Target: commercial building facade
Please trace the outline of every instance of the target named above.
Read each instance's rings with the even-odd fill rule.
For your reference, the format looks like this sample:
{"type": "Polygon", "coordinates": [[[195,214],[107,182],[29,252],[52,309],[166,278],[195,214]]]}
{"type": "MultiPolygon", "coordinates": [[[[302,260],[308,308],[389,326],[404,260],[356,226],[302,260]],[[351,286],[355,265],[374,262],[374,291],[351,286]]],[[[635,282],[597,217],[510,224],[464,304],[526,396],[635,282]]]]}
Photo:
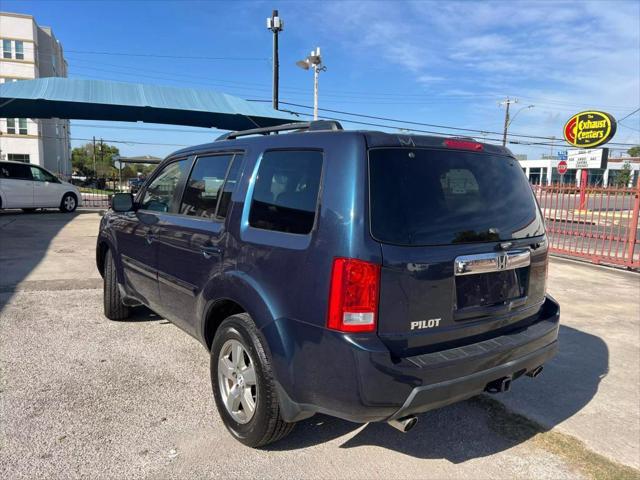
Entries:
{"type": "MultiPolygon", "coordinates": [[[[537,185],[547,185],[563,183],[567,184],[580,185],[581,177],[581,170],[577,169],[568,169],[564,175],[559,175],[557,167],[560,160],[556,158],[545,158],[543,159],[519,160],[521,166],[529,179],[530,183],[537,185]]],[[[619,158],[608,158],[607,169],[593,168],[588,169],[588,184],[594,186],[620,186],[619,178],[623,171],[628,168],[631,172],[630,178],[627,186],[631,186],[636,185],[640,171],[640,158],[636,157],[623,157],[619,158]]]]}
{"type": "MultiPolygon", "coordinates": [[[[62,46],[53,33],[50,27],[39,26],[31,15],[0,12],[0,83],[33,79],[44,77],[67,77],[67,63],[64,57],[62,46]]],[[[66,179],[71,176],[70,136],[68,120],[55,119],[0,118],[0,159],[21,161],[40,165],[66,179]]]]}

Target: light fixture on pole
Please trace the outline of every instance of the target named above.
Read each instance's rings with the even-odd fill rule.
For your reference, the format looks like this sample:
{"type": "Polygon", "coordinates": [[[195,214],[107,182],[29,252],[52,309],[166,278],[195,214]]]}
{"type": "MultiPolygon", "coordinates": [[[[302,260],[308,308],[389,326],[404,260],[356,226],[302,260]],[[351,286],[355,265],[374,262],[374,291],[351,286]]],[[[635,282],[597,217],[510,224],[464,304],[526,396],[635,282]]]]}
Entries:
{"type": "Polygon", "coordinates": [[[305,70],[313,68],[314,74],[314,120],[318,120],[318,86],[319,72],[326,71],[326,66],[322,65],[322,61],[319,48],[318,46],[314,52],[313,50],[307,58],[296,62],[297,66],[305,70]]]}

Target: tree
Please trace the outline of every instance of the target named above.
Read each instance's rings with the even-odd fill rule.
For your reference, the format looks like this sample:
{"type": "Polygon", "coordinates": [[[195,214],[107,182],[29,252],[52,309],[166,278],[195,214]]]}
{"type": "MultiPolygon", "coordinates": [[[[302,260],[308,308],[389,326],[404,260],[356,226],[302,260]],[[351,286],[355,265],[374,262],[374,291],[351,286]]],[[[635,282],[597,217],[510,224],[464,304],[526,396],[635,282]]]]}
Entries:
{"type": "Polygon", "coordinates": [[[119,154],[119,149],[115,146],[104,143],[96,143],[95,148],[95,169],[94,166],[94,148],[93,143],[88,143],[82,146],[72,149],[72,162],[73,170],[80,175],[104,178],[115,178],[118,172],[113,166],[112,157],[119,154]]]}
{"type": "Polygon", "coordinates": [[[627,152],[631,157],[640,157],[640,145],[636,145],[636,146],[630,148],[627,152]]]}
{"type": "Polygon", "coordinates": [[[616,185],[619,187],[627,187],[631,181],[632,175],[631,165],[630,162],[626,161],[616,177],[616,185]]]}

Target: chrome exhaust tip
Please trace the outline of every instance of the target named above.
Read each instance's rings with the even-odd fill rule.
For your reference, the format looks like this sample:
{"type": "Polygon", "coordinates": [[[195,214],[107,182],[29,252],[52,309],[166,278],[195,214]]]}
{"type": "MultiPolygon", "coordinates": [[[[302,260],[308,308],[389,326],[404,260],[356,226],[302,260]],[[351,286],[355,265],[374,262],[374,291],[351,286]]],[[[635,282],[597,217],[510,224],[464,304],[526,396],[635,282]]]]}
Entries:
{"type": "Polygon", "coordinates": [[[417,424],[418,419],[415,415],[411,415],[406,417],[398,419],[388,421],[388,424],[394,428],[404,433],[408,432],[410,430],[417,424]]]}
{"type": "Polygon", "coordinates": [[[526,375],[532,378],[535,378],[542,373],[544,367],[541,365],[527,372],[526,375]]]}

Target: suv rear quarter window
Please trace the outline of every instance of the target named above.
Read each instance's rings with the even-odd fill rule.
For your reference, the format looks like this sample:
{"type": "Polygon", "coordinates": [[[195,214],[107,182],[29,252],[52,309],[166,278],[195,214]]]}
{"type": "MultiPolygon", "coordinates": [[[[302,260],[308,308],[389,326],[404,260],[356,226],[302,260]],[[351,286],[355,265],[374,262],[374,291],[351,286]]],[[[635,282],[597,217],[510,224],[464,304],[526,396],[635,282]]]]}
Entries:
{"type": "Polygon", "coordinates": [[[249,224],[253,227],[268,230],[298,234],[307,234],[311,232],[315,221],[317,203],[322,169],[323,156],[321,151],[303,150],[296,151],[288,150],[286,151],[269,151],[264,153],[260,163],[254,188],[249,215],[249,224]]]}

